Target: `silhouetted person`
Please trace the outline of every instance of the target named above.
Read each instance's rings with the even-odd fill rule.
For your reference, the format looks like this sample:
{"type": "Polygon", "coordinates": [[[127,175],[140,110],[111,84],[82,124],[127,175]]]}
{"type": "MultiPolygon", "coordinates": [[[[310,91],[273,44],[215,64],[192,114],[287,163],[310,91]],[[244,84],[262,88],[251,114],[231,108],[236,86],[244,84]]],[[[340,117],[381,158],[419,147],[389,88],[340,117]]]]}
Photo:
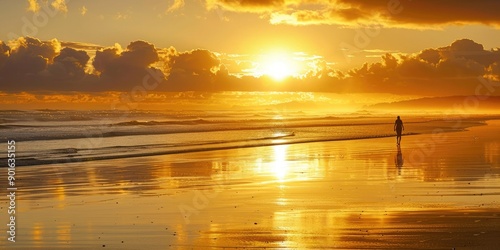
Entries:
{"type": "Polygon", "coordinates": [[[397,134],[396,139],[397,137],[397,145],[400,145],[402,133],[403,130],[404,132],[404,127],[403,122],[400,118],[398,115],[394,125],[394,132],[395,130],[397,134]]]}

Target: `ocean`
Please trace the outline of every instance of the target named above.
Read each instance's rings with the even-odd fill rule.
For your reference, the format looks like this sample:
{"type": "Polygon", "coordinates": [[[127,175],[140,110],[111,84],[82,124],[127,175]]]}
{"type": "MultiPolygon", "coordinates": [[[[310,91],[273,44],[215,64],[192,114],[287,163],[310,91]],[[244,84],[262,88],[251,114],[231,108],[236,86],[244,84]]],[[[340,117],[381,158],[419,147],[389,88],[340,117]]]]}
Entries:
{"type": "MultiPolygon", "coordinates": [[[[139,110],[131,111],[107,110],[87,111],[65,110],[34,110],[30,111],[12,110],[0,111],[0,137],[3,141],[16,140],[16,166],[25,166],[48,164],[55,164],[168,154],[284,144],[363,139],[394,136],[393,126],[395,115],[368,114],[333,114],[277,111],[273,110],[257,111],[150,111],[139,110]]],[[[405,123],[405,135],[463,130],[467,127],[484,124],[485,116],[468,117],[435,115],[414,115],[402,118],[405,123]]]]}

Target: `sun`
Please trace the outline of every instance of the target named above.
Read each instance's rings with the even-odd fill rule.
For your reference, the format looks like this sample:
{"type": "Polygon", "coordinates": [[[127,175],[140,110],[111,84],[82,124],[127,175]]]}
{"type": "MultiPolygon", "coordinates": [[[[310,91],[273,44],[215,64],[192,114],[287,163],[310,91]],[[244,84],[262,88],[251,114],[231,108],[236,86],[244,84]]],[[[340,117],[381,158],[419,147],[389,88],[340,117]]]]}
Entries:
{"type": "Polygon", "coordinates": [[[297,67],[294,61],[293,57],[292,57],[285,53],[271,53],[269,54],[263,55],[260,64],[259,70],[260,75],[266,75],[270,77],[276,81],[281,81],[288,77],[293,76],[297,74],[297,67]]]}

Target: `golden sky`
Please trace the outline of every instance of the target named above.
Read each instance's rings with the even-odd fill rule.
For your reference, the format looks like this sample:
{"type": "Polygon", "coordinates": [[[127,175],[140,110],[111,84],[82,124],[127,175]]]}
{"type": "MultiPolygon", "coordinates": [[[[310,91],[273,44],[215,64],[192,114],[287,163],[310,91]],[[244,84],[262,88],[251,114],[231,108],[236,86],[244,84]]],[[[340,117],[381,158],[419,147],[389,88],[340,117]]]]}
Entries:
{"type": "Polygon", "coordinates": [[[432,96],[477,94],[477,85],[484,84],[487,91],[479,94],[496,94],[489,87],[498,81],[500,73],[500,14],[500,2],[490,0],[470,1],[350,0],[154,0],[136,1],[28,0],[4,2],[0,11],[0,92],[5,96],[17,95],[22,100],[25,94],[47,95],[51,93],[75,94],[128,92],[143,93],[191,91],[206,92],[245,91],[281,91],[351,93],[381,93],[432,96]]]}

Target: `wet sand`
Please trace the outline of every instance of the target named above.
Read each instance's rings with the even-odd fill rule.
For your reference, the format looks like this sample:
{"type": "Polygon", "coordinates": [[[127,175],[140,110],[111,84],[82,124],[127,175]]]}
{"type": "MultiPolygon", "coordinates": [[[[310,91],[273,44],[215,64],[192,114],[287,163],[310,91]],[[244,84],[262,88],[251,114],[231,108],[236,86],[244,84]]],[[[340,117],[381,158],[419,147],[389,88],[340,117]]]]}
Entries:
{"type": "MultiPolygon", "coordinates": [[[[489,121],[487,126],[474,127],[464,132],[404,136],[400,149],[395,145],[395,138],[385,138],[272,146],[68,164],[21,167],[17,169],[18,184],[17,235],[15,244],[8,242],[6,233],[0,244],[1,249],[7,247],[54,249],[54,248],[157,249],[257,248],[300,249],[306,248],[399,249],[495,249],[500,243],[500,126],[500,121],[489,121]]],[[[7,221],[6,201],[2,200],[0,212],[7,221]]]]}

